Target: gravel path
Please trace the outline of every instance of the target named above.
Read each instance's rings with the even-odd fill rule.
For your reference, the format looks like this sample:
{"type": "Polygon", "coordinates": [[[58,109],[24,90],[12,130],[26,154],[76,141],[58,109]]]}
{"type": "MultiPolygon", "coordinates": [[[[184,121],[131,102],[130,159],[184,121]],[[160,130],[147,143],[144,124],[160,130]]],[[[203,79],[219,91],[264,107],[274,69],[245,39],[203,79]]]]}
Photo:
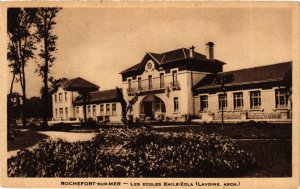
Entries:
{"type": "Polygon", "coordinates": [[[59,139],[63,139],[69,142],[81,141],[85,141],[90,140],[97,135],[94,133],[82,133],[70,132],[66,132],[48,131],[39,131],[39,133],[47,135],[51,138],[50,139],[56,140],[59,139]]]}
{"type": "MultiPolygon", "coordinates": [[[[82,141],[86,141],[90,140],[97,135],[95,134],[97,133],[84,133],[70,132],[66,132],[48,131],[39,131],[37,132],[48,136],[49,136],[50,139],[54,140],[61,139],[65,140],[69,142],[82,141]]],[[[19,150],[15,150],[11,151],[8,151],[7,153],[7,157],[9,158],[13,156],[16,156],[19,150]]],[[[26,149],[31,150],[37,147],[39,145],[37,144],[26,149]]]]}

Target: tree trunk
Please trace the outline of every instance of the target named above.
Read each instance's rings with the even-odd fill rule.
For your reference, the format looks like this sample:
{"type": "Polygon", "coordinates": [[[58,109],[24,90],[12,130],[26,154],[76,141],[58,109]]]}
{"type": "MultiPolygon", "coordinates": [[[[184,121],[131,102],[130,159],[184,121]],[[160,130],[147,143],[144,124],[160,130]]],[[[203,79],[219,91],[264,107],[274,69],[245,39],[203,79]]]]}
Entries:
{"type": "Polygon", "coordinates": [[[43,126],[46,127],[48,126],[48,93],[48,61],[48,46],[47,42],[48,38],[47,34],[45,34],[44,38],[44,42],[45,60],[45,64],[43,68],[43,77],[44,75],[43,81],[44,85],[43,96],[43,110],[44,108],[43,117],[43,126]]]}
{"type": "Polygon", "coordinates": [[[225,91],[223,92],[222,103],[222,129],[224,129],[224,112],[225,98],[225,91]]]}
{"type": "Polygon", "coordinates": [[[84,122],[87,123],[87,119],[86,106],[86,101],[87,95],[85,94],[83,94],[83,104],[84,118],[84,122]]]}
{"type": "Polygon", "coordinates": [[[13,72],[13,76],[10,87],[10,91],[7,101],[7,125],[9,128],[12,122],[12,118],[14,117],[12,114],[12,100],[13,86],[15,79],[15,69],[13,72]]]}
{"type": "Polygon", "coordinates": [[[23,103],[22,110],[23,113],[22,118],[22,122],[24,127],[28,126],[27,125],[27,122],[26,117],[27,119],[26,110],[26,86],[25,73],[24,66],[22,69],[22,84],[23,82],[22,89],[22,94],[23,92],[22,99],[23,103]]]}

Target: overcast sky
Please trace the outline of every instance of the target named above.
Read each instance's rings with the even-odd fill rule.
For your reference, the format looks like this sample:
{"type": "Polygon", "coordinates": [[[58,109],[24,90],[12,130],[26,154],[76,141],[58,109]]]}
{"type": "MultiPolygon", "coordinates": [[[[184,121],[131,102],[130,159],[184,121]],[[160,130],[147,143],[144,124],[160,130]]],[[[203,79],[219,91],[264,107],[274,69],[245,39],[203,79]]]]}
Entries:
{"type": "MultiPolygon", "coordinates": [[[[58,14],[55,32],[58,37],[56,58],[51,75],[55,78],[68,77],[66,78],[82,77],[100,86],[100,90],[110,89],[121,85],[121,71],[140,62],[146,52],[161,53],[180,48],[194,45],[199,53],[206,54],[205,43],[212,40],[215,44],[215,58],[227,63],[224,67],[224,71],[240,69],[292,60],[292,13],[290,9],[277,8],[267,9],[263,8],[257,9],[247,9],[201,8],[156,8],[138,9],[128,8],[70,9],[65,8],[58,14]]],[[[34,71],[37,64],[31,63],[27,68],[27,92],[29,97],[38,96],[42,81],[34,71]]]]}

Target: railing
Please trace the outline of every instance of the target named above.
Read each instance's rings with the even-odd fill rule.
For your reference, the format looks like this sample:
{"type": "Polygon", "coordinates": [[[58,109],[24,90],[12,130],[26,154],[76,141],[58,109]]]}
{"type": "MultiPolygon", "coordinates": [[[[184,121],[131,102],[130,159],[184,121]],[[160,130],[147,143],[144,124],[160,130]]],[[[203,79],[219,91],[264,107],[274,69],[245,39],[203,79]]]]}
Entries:
{"type": "Polygon", "coordinates": [[[178,90],[180,89],[178,80],[175,82],[171,82],[168,84],[163,83],[148,85],[145,86],[145,85],[138,87],[137,88],[133,87],[127,89],[127,94],[130,96],[134,95],[138,92],[142,93],[145,92],[151,91],[164,90],[169,89],[174,90],[178,90]]]}
{"type": "Polygon", "coordinates": [[[174,90],[179,90],[180,88],[179,82],[177,81],[173,81],[175,82],[170,82],[170,88],[174,90]]]}

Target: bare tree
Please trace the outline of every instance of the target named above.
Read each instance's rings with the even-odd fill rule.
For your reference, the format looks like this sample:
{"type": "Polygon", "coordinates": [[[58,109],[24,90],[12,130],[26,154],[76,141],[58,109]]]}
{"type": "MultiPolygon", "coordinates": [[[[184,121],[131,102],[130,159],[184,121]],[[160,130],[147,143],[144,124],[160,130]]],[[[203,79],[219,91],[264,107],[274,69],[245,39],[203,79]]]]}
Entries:
{"type": "Polygon", "coordinates": [[[138,93],[136,93],[134,97],[130,100],[129,101],[127,105],[126,99],[125,101],[122,91],[120,90],[122,89],[116,88],[118,95],[121,100],[122,114],[122,119],[121,119],[123,123],[124,128],[127,129],[129,125],[128,118],[127,120],[127,115],[128,111],[132,109],[133,106],[137,101],[140,94],[138,93]]]}
{"type": "Polygon", "coordinates": [[[221,109],[222,129],[224,126],[224,108],[225,98],[224,100],[226,93],[226,84],[227,84],[233,81],[234,79],[232,74],[218,74],[215,79],[214,83],[218,85],[220,85],[220,91],[224,93],[223,94],[221,97],[221,109]]]}
{"type": "Polygon", "coordinates": [[[38,54],[41,59],[43,59],[43,63],[39,64],[39,68],[38,71],[39,75],[43,78],[43,85],[44,83],[42,97],[44,111],[43,120],[43,125],[48,127],[48,108],[49,104],[48,102],[49,90],[48,85],[50,68],[52,67],[55,59],[54,53],[56,52],[56,44],[57,36],[53,32],[54,27],[56,24],[55,17],[56,19],[57,14],[61,8],[40,8],[36,9],[32,9],[35,20],[37,31],[36,33],[39,40],[42,41],[42,46],[39,54],[38,54]]]}
{"type": "Polygon", "coordinates": [[[22,119],[23,126],[26,126],[26,83],[25,68],[30,59],[32,59],[34,55],[34,50],[36,49],[35,45],[37,41],[33,33],[34,21],[28,13],[28,9],[20,8],[9,8],[7,14],[7,31],[9,38],[8,49],[8,53],[7,55],[10,62],[9,67],[11,67],[13,76],[11,83],[10,90],[10,96],[12,96],[14,83],[19,81],[21,86],[22,92],[22,102],[23,100],[22,110],[23,114],[22,119]]]}

